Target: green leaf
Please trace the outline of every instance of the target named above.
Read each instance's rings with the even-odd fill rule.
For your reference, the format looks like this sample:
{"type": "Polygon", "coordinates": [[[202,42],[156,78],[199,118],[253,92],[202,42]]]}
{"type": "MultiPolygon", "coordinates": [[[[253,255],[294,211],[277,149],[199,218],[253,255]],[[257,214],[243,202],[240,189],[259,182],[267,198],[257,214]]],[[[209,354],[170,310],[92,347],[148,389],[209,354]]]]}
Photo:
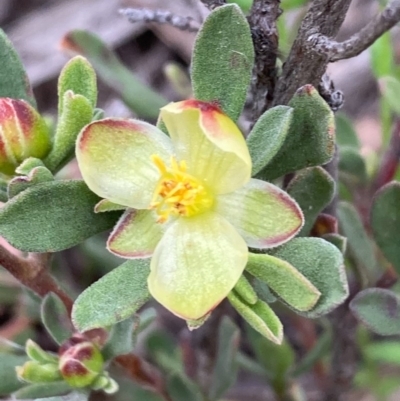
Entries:
{"type": "Polygon", "coordinates": [[[323,239],[329,242],[338,248],[343,255],[345,254],[347,247],[347,238],[339,234],[333,233],[329,233],[324,235],[323,234],[323,239]]]}
{"type": "Polygon", "coordinates": [[[389,364],[400,366],[400,341],[382,341],[369,344],[363,349],[363,356],[367,359],[374,362],[389,364]]]}
{"type": "Polygon", "coordinates": [[[386,32],[375,41],[369,49],[371,53],[371,67],[375,77],[378,78],[385,76],[391,75],[394,69],[395,62],[394,60],[393,45],[391,39],[391,32],[386,32]]]}
{"type": "Polygon", "coordinates": [[[304,225],[298,236],[308,236],[318,216],[331,201],[335,193],[335,183],[331,176],[321,167],[312,167],[301,171],[291,180],[287,188],[287,192],[296,200],[303,212],[305,220],[304,225]]]}
{"type": "Polygon", "coordinates": [[[311,310],[316,304],[321,294],[316,287],[290,264],[283,260],[267,254],[257,254],[249,253],[249,259],[246,268],[248,272],[266,283],[272,291],[294,309],[305,312],[311,310]]]}
{"type": "Polygon", "coordinates": [[[147,278],[149,274],[150,259],[136,259],[127,261],[106,275],[86,289],[77,299],[74,304],[72,313],[72,317],[75,327],[80,331],[86,331],[94,328],[111,326],[133,315],[150,297],[147,286],[147,278]]]}
{"type": "Polygon", "coordinates": [[[136,113],[141,117],[151,119],[156,119],[159,113],[159,109],[167,104],[167,100],[143,83],[127,68],[122,64],[114,52],[107,47],[98,36],[83,30],[75,30],[68,33],[64,38],[62,44],[63,48],[67,50],[71,50],[86,57],[94,67],[99,76],[110,88],[119,93],[125,103],[136,113]]]}
{"type": "Polygon", "coordinates": [[[339,175],[341,180],[351,189],[352,189],[356,186],[365,184],[367,181],[367,173],[366,164],[364,158],[360,155],[359,150],[353,147],[342,147],[339,151],[339,175]]]}
{"type": "Polygon", "coordinates": [[[247,321],[249,325],[269,340],[277,344],[281,344],[283,337],[283,326],[279,319],[271,308],[265,302],[258,300],[256,304],[248,304],[237,296],[234,292],[230,292],[227,298],[240,315],[247,321]]]}
{"type": "Polygon", "coordinates": [[[60,117],[63,113],[64,105],[64,96],[67,91],[71,91],[76,95],[82,95],[88,100],[93,109],[96,107],[97,99],[97,88],[96,75],[94,70],[90,63],[85,58],[80,56],[76,56],[69,61],[64,67],[61,72],[58,81],[58,113],[60,117]]]}
{"type": "Polygon", "coordinates": [[[54,293],[50,293],[42,300],[41,311],[41,317],[43,324],[50,335],[57,344],[62,344],[72,336],[73,332],[73,328],[67,311],[64,304],[58,296],[54,293]]]}
{"type": "Polygon", "coordinates": [[[342,254],[335,246],[320,238],[295,238],[286,244],[269,253],[288,262],[304,276],[320,291],[321,295],[315,307],[309,311],[305,312],[295,311],[299,314],[309,318],[316,318],[326,314],[332,311],[346,299],[348,295],[348,287],[342,254]]]}
{"type": "Polygon", "coordinates": [[[26,252],[54,252],[69,248],[96,234],[113,227],[119,216],[118,212],[95,214],[93,209],[99,198],[89,190],[83,181],[73,180],[71,181],[55,181],[38,184],[23,191],[7,203],[0,211],[0,234],[12,245],[16,248],[26,252]]]}
{"type": "Polygon", "coordinates": [[[239,279],[234,288],[234,291],[244,300],[248,303],[250,304],[254,304],[256,303],[258,298],[257,294],[253,288],[250,283],[244,275],[242,275],[239,279]]]}
{"type": "Polygon", "coordinates": [[[320,336],[317,341],[313,347],[297,364],[295,368],[292,373],[293,376],[298,376],[311,370],[313,366],[316,362],[320,360],[328,354],[332,349],[332,331],[328,330],[320,336]]]}
{"type": "Polygon", "coordinates": [[[173,373],[167,378],[167,382],[166,384],[168,393],[172,401],[202,401],[203,397],[197,385],[193,381],[183,374],[173,373]]]}
{"type": "Polygon", "coordinates": [[[9,354],[9,353],[0,352],[0,396],[6,396],[24,386],[25,384],[19,381],[16,374],[15,367],[18,366],[22,366],[27,360],[27,356],[9,354]]]}
{"type": "Polygon", "coordinates": [[[84,126],[91,122],[93,113],[93,108],[88,99],[80,94],[74,94],[71,90],[64,93],[63,102],[63,112],[59,117],[56,132],[54,138],[53,146],[49,154],[44,161],[46,165],[52,171],[57,171],[67,163],[74,155],[75,145],[76,139],[79,133],[84,126]]]}
{"type": "Polygon", "coordinates": [[[341,113],[337,113],[335,116],[336,130],[336,139],[339,149],[342,147],[349,147],[357,149],[361,148],[360,147],[360,143],[356,132],[351,121],[345,114],[341,113]]]}
{"type": "Polygon", "coordinates": [[[102,354],[105,360],[109,360],[119,355],[129,354],[133,350],[136,340],[136,333],[138,329],[139,325],[139,320],[138,316],[133,316],[115,324],[112,328],[109,338],[107,342],[102,350],[102,354]]]}
{"type": "Polygon", "coordinates": [[[256,175],[259,172],[269,163],[278,152],[286,139],[293,117],[293,109],[287,106],[277,106],[266,111],[257,121],[247,138],[247,143],[252,161],[252,176],[256,175]]]}
{"type": "Polygon", "coordinates": [[[245,103],[247,91],[251,80],[254,57],[253,43],[249,25],[243,13],[236,4],[228,4],[214,10],[207,18],[198,34],[194,47],[192,62],[192,81],[194,97],[199,100],[213,102],[217,102],[221,108],[234,122],[239,118],[245,103]]]}
{"type": "Polygon", "coordinates": [[[233,323],[229,317],[224,316],[221,321],[218,332],[218,336],[217,353],[211,379],[210,388],[208,398],[212,401],[218,401],[231,386],[235,383],[237,375],[238,367],[236,360],[239,345],[240,335],[240,331],[237,326],[233,323]]]}
{"type": "Polygon", "coordinates": [[[378,334],[387,336],[400,334],[400,298],[390,290],[377,288],[369,288],[358,293],[350,303],[350,308],[355,316],[371,330],[378,334]]]}
{"type": "Polygon", "coordinates": [[[399,246],[400,242],[400,207],[400,182],[392,182],[380,189],[375,195],[371,210],[371,225],[374,237],[378,245],[389,262],[391,263],[398,273],[400,273],[400,250],[399,246]]]}
{"type": "Polygon", "coordinates": [[[400,81],[392,76],[386,76],[379,79],[379,85],[381,93],[383,97],[387,102],[387,103],[391,109],[396,115],[400,115],[400,99],[399,101],[400,93],[400,81]]]}
{"type": "Polygon", "coordinates": [[[346,238],[347,236],[348,249],[351,254],[359,265],[365,267],[368,271],[365,273],[370,274],[374,272],[377,265],[372,241],[371,241],[366,232],[358,212],[352,204],[345,202],[340,202],[338,206],[338,210],[337,214],[341,231],[346,238]]]}
{"type": "Polygon", "coordinates": [[[84,394],[75,392],[71,393],[72,389],[65,381],[57,381],[59,382],[45,383],[40,383],[29,385],[23,388],[17,392],[13,394],[16,400],[22,400],[26,399],[32,401],[33,399],[36,401],[86,401],[88,397],[83,398],[84,394]],[[77,398],[70,398],[69,399],[70,395],[77,398]]]}
{"type": "Polygon", "coordinates": [[[335,135],[334,116],[332,111],[325,101],[321,97],[316,89],[310,85],[305,85],[297,91],[289,104],[294,109],[293,120],[289,132],[283,145],[277,154],[267,166],[259,173],[259,177],[266,180],[271,180],[292,172],[308,167],[326,164],[332,159],[335,151],[335,135]]]}
{"type": "Polygon", "coordinates": [[[9,199],[13,198],[21,192],[39,183],[47,182],[55,180],[52,174],[46,167],[42,166],[34,167],[27,176],[18,176],[10,180],[7,191],[9,199]]]}
{"type": "Polygon", "coordinates": [[[0,63],[1,67],[0,72],[0,97],[7,97],[15,99],[22,99],[27,101],[34,107],[36,107],[36,103],[27,75],[20,59],[12,44],[2,29],[0,29],[0,63]]]}
{"type": "Polygon", "coordinates": [[[288,371],[293,367],[295,360],[295,353],[289,342],[285,341],[279,345],[273,343],[267,340],[257,332],[251,329],[246,330],[249,341],[257,359],[265,369],[269,380],[276,391],[282,393],[284,392],[288,375],[288,371]]]}

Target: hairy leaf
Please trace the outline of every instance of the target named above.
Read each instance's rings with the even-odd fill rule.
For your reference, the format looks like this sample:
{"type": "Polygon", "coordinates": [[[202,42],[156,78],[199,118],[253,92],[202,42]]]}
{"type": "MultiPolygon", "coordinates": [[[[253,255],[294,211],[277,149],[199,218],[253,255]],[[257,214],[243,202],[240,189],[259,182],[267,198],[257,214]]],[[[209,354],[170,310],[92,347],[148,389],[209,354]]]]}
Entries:
{"type": "Polygon", "coordinates": [[[235,4],[230,4],[218,8],[211,13],[205,21],[197,37],[194,47],[192,63],[192,82],[195,99],[218,103],[223,111],[234,121],[238,119],[244,106],[247,90],[251,80],[254,57],[254,51],[250,28],[246,19],[239,7],[235,4]]]}
{"type": "Polygon", "coordinates": [[[73,180],[71,181],[57,181],[41,183],[27,189],[16,196],[5,205],[0,211],[0,233],[11,245],[25,252],[54,252],[69,248],[78,244],[84,240],[113,226],[119,217],[119,213],[115,212],[95,214],[93,209],[99,198],[89,190],[83,181],[73,180]]]}
{"type": "Polygon", "coordinates": [[[0,73],[0,97],[7,97],[15,99],[22,99],[27,101],[34,107],[36,107],[36,102],[25,71],[21,61],[12,44],[2,29],[0,29],[0,66],[1,64],[0,73]]]}
{"type": "Polygon", "coordinates": [[[167,104],[167,100],[144,84],[126,67],[121,62],[114,52],[108,48],[104,42],[97,36],[89,32],[81,30],[75,30],[68,33],[64,38],[62,42],[62,47],[67,50],[73,51],[86,57],[94,67],[100,78],[112,89],[119,93],[126,104],[136,113],[142,118],[156,119],[159,113],[160,108],[167,104]]]}
{"type": "Polygon", "coordinates": [[[305,223],[298,236],[308,236],[318,216],[331,201],[335,192],[335,183],[333,179],[325,170],[320,167],[313,167],[300,171],[290,182],[287,191],[297,202],[301,208],[305,219],[305,223]]]}
{"type": "Polygon", "coordinates": [[[106,275],[86,289],[77,299],[74,304],[72,313],[72,317],[74,324],[79,331],[86,331],[95,328],[111,326],[133,315],[150,297],[147,286],[147,280],[150,270],[150,259],[135,259],[127,261],[106,275]]]}
{"type": "Polygon", "coordinates": [[[392,182],[381,188],[381,190],[376,193],[371,210],[371,223],[372,229],[376,242],[382,251],[384,255],[393,266],[399,274],[400,272],[400,228],[400,182],[392,182]]]}
{"type": "Polygon", "coordinates": [[[348,297],[348,285],[344,267],[343,256],[335,246],[320,238],[296,238],[270,253],[276,257],[282,259],[288,262],[304,276],[320,291],[321,295],[315,307],[306,312],[295,311],[304,316],[311,318],[317,318],[330,312],[343,302],[348,297]]]}
{"type": "Polygon", "coordinates": [[[400,298],[390,290],[377,288],[369,288],[358,293],[350,303],[350,308],[355,316],[371,330],[376,333],[382,335],[396,335],[400,334],[400,298]]]}
{"type": "Polygon", "coordinates": [[[293,109],[287,106],[277,106],[266,111],[257,121],[247,138],[247,143],[252,161],[252,175],[254,176],[264,168],[273,158],[276,155],[286,139],[293,117],[293,109]]]}
{"type": "Polygon", "coordinates": [[[310,85],[305,85],[297,91],[288,105],[294,109],[293,118],[289,132],[283,145],[277,154],[267,166],[259,173],[259,177],[266,180],[271,180],[279,177],[285,174],[309,167],[325,164],[331,160],[334,154],[335,148],[335,129],[333,112],[314,87],[310,85]]]}

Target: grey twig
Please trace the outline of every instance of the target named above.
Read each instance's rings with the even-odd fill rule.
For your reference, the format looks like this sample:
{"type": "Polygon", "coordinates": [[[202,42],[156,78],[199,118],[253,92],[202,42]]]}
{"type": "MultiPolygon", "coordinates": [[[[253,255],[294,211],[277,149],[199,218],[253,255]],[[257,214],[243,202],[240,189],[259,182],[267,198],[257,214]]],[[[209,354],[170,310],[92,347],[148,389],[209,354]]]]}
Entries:
{"type": "Polygon", "coordinates": [[[274,93],[275,84],[277,76],[276,66],[276,62],[278,51],[278,32],[276,22],[282,11],[279,6],[281,0],[254,0],[248,20],[250,25],[254,44],[256,59],[253,74],[252,88],[251,89],[253,105],[253,113],[252,120],[256,121],[261,114],[266,110],[272,101],[274,93]]]}
{"type": "Polygon", "coordinates": [[[292,47],[288,57],[283,67],[282,73],[275,88],[274,105],[281,104],[287,104],[298,88],[306,84],[311,84],[318,87],[325,72],[329,59],[326,53],[322,53],[315,50],[310,43],[309,39],[311,35],[320,34],[330,38],[335,37],[346,15],[351,0],[314,0],[311,4],[302,22],[296,39],[292,47]]]}
{"type": "Polygon", "coordinates": [[[129,21],[133,23],[140,22],[151,22],[161,24],[168,24],[177,28],[181,30],[192,32],[197,32],[200,27],[200,23],[196,21],[190,17],[185,17],[176,15],[168,11],[160,10],[141,9],[131,8],[127,8],[125,9],[120,9],[119,12],[123,15],[128,18],[129,21]]]}
{"type": "Polygon", "coordinates": [[[210,10],[212,10],[216,8],[225,4],[226,4],[226,0],[200,0],[203,4],[207,6],[210,10]]]}
{"type": "Polygon", "coordinates": [[[343,42],[338,42],[331,40],[327,37],[318,33],[310,36],[309,41],[315,50],[323,54],[327,54],[330,62],[333,62],[354,57],[356,56],[369,47],[382,35],[389,30],[400,21],[400,0],[391,0],[383,11],[377,15],[363,28],[357,33],[347,40],[343,42]]]}

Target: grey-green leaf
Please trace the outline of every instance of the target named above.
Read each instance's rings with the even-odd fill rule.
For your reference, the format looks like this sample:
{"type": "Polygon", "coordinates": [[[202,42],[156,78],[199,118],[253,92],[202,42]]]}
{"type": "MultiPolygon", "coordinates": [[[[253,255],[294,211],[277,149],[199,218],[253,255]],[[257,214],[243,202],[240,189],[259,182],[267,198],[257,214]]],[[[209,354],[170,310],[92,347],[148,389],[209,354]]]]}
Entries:
{"type": "Polygon", "coordinates": [[[223,111],[235,122],[239,117],[245,104],[246,94],[251,80],[254,57],[254,51],[250,28],[245,16],[236,4],[230,4],[218,8],[211,13],[205,21],[197,37],[194,47],[192,63],[192,81],[194,97],[199,100],[218,103],[223,111]]]}
{"type": "Polygon", "coordinates": [[[119,217],[120,213],[115,212],[95,214],[93,210],[95,205],[100,199],[88,189],[84,181],[73,180],[69,181],[56,181],[41,183],[27,189],[16,196],[5,205],[0,211],[0,233],[11,245],[25,252],[54,252],[69,248],[96,234],[106,230],[112,228],[119,217]]]}
{"type": "Polygon", "coordinates": [[[119,355],[129,354],[133,349],[134,345],[136,341],[136,333],[138,329],[139,325],[139,317],[136,315],[124,320],[117,323],[112,327],[111,332],[109,338],[102,351],[103,356],[105,360],[111,359],[119,355]]]}
{"type": "Polygon", "coordinates": [[[366,274],[373,274],[377,265],[372,241],[371,241],[366,232],[358,212],[352,204],[345,202],[340,202],[338,206],[338,216],[340,228],[344,236],[347,237],[348,250],[359,265],[367,269],[366,274]]]}
{"type": "Polygon", "coordinates": [[[203,399],[200,390],[196,384],[190,379],[185,375],[181,373],[172,373],[167,379],[167,387],[168,393],[172,401],[202,401],[203,399]]]}
{"type": "Polygon", "coordinates": [[[367,179],[367,173],[366,164],[364,159],[359,152],[359,150],[353,147],[345,146],[347,147],[342,147],[339,151],[339,176],[342,182],[344,183],[351,189],[358,185],[362,185],[366,183],[367,179]]]}
{"type": "Polygon", "coordinates": [[[167,100],[144,84],[126,67],[121,62],[115,53],[107,47],[99,37],[89,32],[81,30],[75,30],[68,33],[64,38],[62,42],[63,48],[83,55],[91,62],[99,76],[111,89],[119,93],[126,104],[136,113],[142,118],[156,119],[159,113],[159,109],[167,104],[167,100]]]}
{"type": "Polygon", "coordinates": [[[392,182],[383,187],[376,193],[371,210],[371,226],[376,242],[389,262],[391,263],[398,273],[400,273],[400,193],[400,182],[392,182]]]}
{"type": "Polygon", "coordinates": [[[369,288],[358,293],[350,303],[350,308],[355,316],[371,330],[380,335],[400,335],[400,298],[390,290],[377,288],[369,288]]]}
{"type": "Polygon", "coordinates": [[[264,168],[273,158],[278,152],[286,139],[293,117],[293,108],[286,106],[277,106],[266,111],[257,121],[247,138],[247,143],[252,161],[252,175],[254,176],[264,168]]]}
{"type": "Polygon", "coordinates": [[[309,311],[305,312],[296,311],[297,313],[310,318],[317,318],[330,312],[339,305],[344,302],[348,295],[348,285],[344,266],[343,255],[335,246],[320,238],[295,238],[286,244],[270,252],[274,256],[289,262],[293,266],[315,286],[320,291],[321,295],[315,307],[309,311]]]}
{"type": "Polygon", "coordinates": [[[210,401],[218,401],[223,395],[234,383],[236,379],[238,368],[236,360],[240,337],[240,331],[236,325],[231,321],[229,317],[224,316],[221,321],[218,332],[217,353],[210,384],[209,397],[210,401]]]}
{"type": "Polygon", "coordinates": [[[95,328],[111,326],[133,315],[150,297],[147,286],[147,278],[149,274],[150,259],[136,259],[127,261],[106,275],[86,289],[77,299],[74,304],[72,313],[72,317],[74,324],[79,331],[86,331],[95,328]]]}
{"type": "Polygon", "coordinates": [[[360,143],[356,132],[351,121],[347,116],[342,113],[338,113],[335,115],[336,131],[336,139],[339,149],[343,147],[351,147],[356,149],[360,149],[360,143]]]}
{"type": "Polygon", "coordinates": [[[51,171],[56,172],[66,164],[74,155],[76,138],[83,127],[91,122],[93,113],[93,108],[88,99],[80,94],[74,94],[71,90],[64,93],[63,102],[63,111],[59,118],[52,148],[49,154],[44,161],[46,165],[51,171]]]}
{"type": "Polygon", "coordinates": [[[57,344],[62,344],[72,336],[73,332],[73,327],[70,320],[69,316],[64,304],[61,300],[55,293],[50,293],[46,295],[42,302],[41,309],[41,315],[42,321],[46,329],[51,336],[57,344]]]}
{"type": "Polygon", "coordinates": [[[0,385],[0,396],[6,396],[24,386],[24,383],[18,380],[15,369],[16,366],[21,366],[27,361],[27,357],[22,355],[15,355],[5,352],[0,352],[0,378],[1,376],[0,385]]]}
{"type": "Polygon", "coordinates": [[[248,272],[266,283],[270,289],[288,304],[295,309],[305,312],[311,310],[316,304],[321,294],[315,286],[294,267],[288,262],[267,254],[257,254],[249,253],[249,259],[246,268],[248,272]]]}
{"type": "Polygon", "coordinates": [[[292,172],[308,167],[326,164],[332,159],[335,151],[335,128],[333,112],[314,87],[310,85],[306,85],[297,91],[288,105],[294,109],[293,118],[289,132],[283,145],[277,154],[267,166],[259,173],[259,177],[266,180],[271,180],[292,172]]]}
{"type": "Polygon", "coordinates": [[[331,201],[335,192],[335,183],[333,179],[325,170],[320,167],[313,167],[300,171],[290,182],[287,191],[297,202],[303,211],[305,222],[298,236],[307,236],[310,232],[318,216],[331,201]]]}
{"type": "Polygon", "coordinates": [[[259,300],[254,304],[249,304],[234,293],[234,292],[230,292],[227,297],[231,304],[237,311],[248,323],[252,327],[269,340],[277,344],[281,344],[283,337],[283,326],[279,319],[272,309],[263,301],[259,300]]]}
{"type": "Polygon", "coordinates": [[[71,91],[75,94],[84,96],[88,100],[93,109],[96,107],[97,99],[97,88],[96,75],[94,70],[90,63],[83,56],[76,56],[69,61],[64,67],[61,72],[58,81],[58,113],[60,117],[63,113],[64,103],[64,96],[67,91],[71,91]]]}
{"type": "MultiPolygon", "coordinates": [[[[24,400],[26,399],[32,401],[33,399],[36,401],[43,400],[43,397],[57,397],[59,401],[61,396],[66,394],[72,390],[70,386],[64,381],[55,381],[57,382],[45,383],[39,383],[31,384],[27,385],[16,392],[13,395],[16,400],[24,400]]],[[[50,398],[44,398],[48,401],[50,398]]]]}
{"type": "Polygon", "coordinates": [[[1,64],[0,73],[0,97],[7,97],[15,99],[22,99],[27,101],[34,107],[36,107],[36,102],[26,73],[21,61],[12,44],[2,29],[0,29],[0,66],[1,64]]]}

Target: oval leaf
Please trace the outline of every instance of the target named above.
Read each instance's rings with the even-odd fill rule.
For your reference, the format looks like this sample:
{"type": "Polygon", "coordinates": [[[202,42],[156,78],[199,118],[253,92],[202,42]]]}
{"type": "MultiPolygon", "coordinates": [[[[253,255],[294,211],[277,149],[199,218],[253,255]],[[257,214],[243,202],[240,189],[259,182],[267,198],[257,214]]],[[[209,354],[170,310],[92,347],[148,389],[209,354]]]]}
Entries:
{"type": "Polygon", "coordinates": [[[257,121],[247,138],[247,143],[252,161],[252,177],[260,171],[268,164],[277,153],[283,144],[289,131],[293,116],[293,108],[286,106],[277,106],[266,111],[257,121]]]}
{"type": "Polygon", "coordinates": [[[84,57],[76,56],[69,61],[64,67],[60,74],[58,81],[58,99],[59,97],[58,112],[59,116],[61,116],[63,112],[64,102],[64,96],[67,91],[71,90],[75,94],[83,95],[89,102],[92,108],[96,107],[97,99],[97,84],[95,71],[89,62],[84,57]]]}
{"type": "Polygon", "coordinates": [[[192,63],[192,83],[195,98],[202,101],[217,102],[223,111],[235,121],[239,118],[245,102],[247,90],[251,80],[254,57],[254,51],[250,28],[245,16],[236,4],[230,4],[218,8],[211,13],[205,21],[197,37],[194,47],[192,63]]]}
{"type": "Polygon", "coordinates": [[[383,187],[381,190],[376,193],[371,210],[371,225],[374,236],[377,243],[384,255],[393,266],[399,274],[400,272],[400,228],[400,183],[396,182],[392,182],[383,187]]]}
{"type": "Polygon", "coordinates": [[[272,290],[289,305],[294,308],[301,311],[307,311],[312,309],[316,304],[321,294],[315,286],[289,263],[270,255],[264,254],[255,254],[249,253],[249,259],[246,268],[248,272],[266,283],[269,287],[272,290]]]}
{"type": "Polygon", "coordinates": [[[305,236],[309,234],[318,216],[331,201],[335,192],[335,183],[331,176],[326,171],[320,167],[314,167],[312,168],[304,169],[291,180],[287,188],[287,192],[296,200],[303,212],[305,223],[298,236],[305,236]]]}
{"type": "Polygon", "coordinates": [[[86,289],[77,299],[74,304],[72,314],[72,319],[76,328],[80,331],[86,331],[95,328],[111,326],[133,315],[150,297],[147,286],[147,278],[150,272],[150,259],[134,259],[126,262],[119,266],[86,289]]]}
{"type": "Polygon", "coordinates": [[[64,304],[61,300],[57,295],[53,293],[49,293],[42,301],[41,310],[41,315],[42,321],[46,329],[51,336],[58,344],[62,344],[72,336],[73,332],[73,328],[67,311],[64,304]]]}
{"type": "Polygon", "coordinates": [[[348,285],[345,272],[343,258],[342,254],[335,246],[320,238],[296,238],[274,251],[270,253],[274,256],[288,262],[303,275],[320,291],[321,295],[315,307],[309,311],[305,312],[295,311],[302,315],[311,318],[317,318],[330,312],[343,302],[348,297],[348,285]]]}
{"type": "Polygon", "coordinates": [[[293,120],[289,132],[283,145],[277,154],[264,170],[259,173],[260,178],[267,180],[271,180],[292,172],[308,167],[326,164],[332,159],[335,151],[335,128],[333,112],[314,87],[310,85],[305,85],[296,92],[289,104],[294,109],[293,120]]]}
{"type": "Polygon", "coordinates": [[[26,252],[55,252],[69,248],[96,234],[111,228],[119,218],[119,213],[115,212],[94,214],[94,206],[100,199],[88,189],[83,181],[73,180],[71,181],[57,181],[41,183],[27,189],[16,196],[5,205],[0,211],[0,233],[13,247],[26,252]]]}
{"type": "Polygon", "coordinates": [[[362,291],[356,295],[350,304],[350,308],[355,316],[371,330],[376,333],[382,335],[396,335],[400,334],[400,298],[390,290],[377,288],[371,288],[362,291]]]}

